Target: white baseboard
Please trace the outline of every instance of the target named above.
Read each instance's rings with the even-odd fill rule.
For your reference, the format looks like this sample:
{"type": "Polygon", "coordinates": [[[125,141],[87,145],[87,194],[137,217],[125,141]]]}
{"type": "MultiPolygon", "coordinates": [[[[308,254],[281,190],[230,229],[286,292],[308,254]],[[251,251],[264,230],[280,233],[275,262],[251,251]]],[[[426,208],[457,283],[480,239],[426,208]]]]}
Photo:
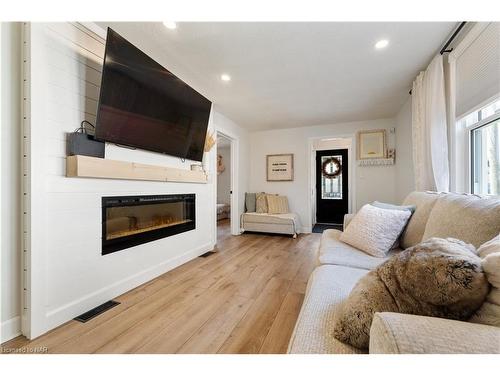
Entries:
{"type": "Polygon", "coordinates": [[[21,335],[21,320],[20,316],[16,316],[16,317],[10,319],[6,321],[1,323],[1,337],[0,342],[3,343],[17,337],[21,335]]]}
{"type": "Polygon", "coordinates": [[[305,226],[301,228],[301,233],[306,233],[304,234],[312,233],[312,227],[308,226],[305,226]]]}
{"type": "Polygon", "coordinates": [[[46,325],[42,329],[32,330],[32,337],[28,338],[33,339],[52,329],[57,327],[71,320],[75,317],[103,303],[137,287],[201,255],[208,251],[213,250],[215,243],[208,243],[175,258],[166,261],[99,290],[46,313],[46,325]]]}

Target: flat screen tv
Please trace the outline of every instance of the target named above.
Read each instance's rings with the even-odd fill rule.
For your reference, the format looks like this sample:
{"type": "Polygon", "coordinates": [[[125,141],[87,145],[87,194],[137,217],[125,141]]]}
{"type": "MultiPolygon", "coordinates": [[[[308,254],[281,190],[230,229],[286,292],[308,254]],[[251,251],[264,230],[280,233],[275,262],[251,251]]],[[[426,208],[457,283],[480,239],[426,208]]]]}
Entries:
{"type": "Polygon", "coordinates": [[[186,159],[202,161],[205,140],[211,107],[211,102],[158,63],[137,48],[110,28],[108,28],[106,46],[96,124],[96,139],[171,155],[186,159]]]}

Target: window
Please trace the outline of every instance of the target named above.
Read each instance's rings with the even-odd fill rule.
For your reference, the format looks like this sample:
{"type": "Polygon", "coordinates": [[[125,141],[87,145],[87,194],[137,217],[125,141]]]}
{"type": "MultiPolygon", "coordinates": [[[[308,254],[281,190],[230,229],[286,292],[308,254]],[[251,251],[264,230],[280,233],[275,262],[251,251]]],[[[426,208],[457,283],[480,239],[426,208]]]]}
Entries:
{"type": "Polygon", "coordinates": [[[472,112],[459,120],[460,125],[466,130],[469,137],[470,163],[469,173],[470,189],[472,193],[484,195],[500,195],[500,98],[476,111],[472,112]]]}
{"type": "Polygon", "coordinates": [[[334,156],[321,156],[321,162],[324,167],[323,172],[324,172],[321,177],[321,187],[322,199],[342,199],[342,155],[336,155],[334,156]],[[332,177],[328,177],[324,174],[330,174],[332,177]]]}

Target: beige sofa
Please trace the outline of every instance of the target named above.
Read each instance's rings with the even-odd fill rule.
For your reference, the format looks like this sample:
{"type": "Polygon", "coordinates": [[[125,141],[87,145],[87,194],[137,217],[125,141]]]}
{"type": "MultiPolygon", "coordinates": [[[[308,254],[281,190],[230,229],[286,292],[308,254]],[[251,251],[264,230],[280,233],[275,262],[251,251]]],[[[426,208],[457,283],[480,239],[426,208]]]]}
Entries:
{"type": "MultiPolygon", "coordinates": [[[[338,240],[340,232],[336,230],[325,230],[321,238],[317,267],[309,278],[306,294],[288,349],[288,353],[364,353],[337,340],[332,335],[336,313],[340,305],[360,278],[386,259],[374,258],[338,240]]],[[[369,353],[500,353],[500,328],[466,322],[395,313],[382,312],[376,314],[371,327],[369,353]]],[[[453,237],[478,246],[494,237],[500,232],[500,199],[467,195],[414,192],[407,197],[403,204],[416,206],[416,210],[401,238],[399,249],[391,251],[388,257],[429,237],[453,237]]],[[[346,215],[344,226],[348,225],[352,215],[346,215]]]]}

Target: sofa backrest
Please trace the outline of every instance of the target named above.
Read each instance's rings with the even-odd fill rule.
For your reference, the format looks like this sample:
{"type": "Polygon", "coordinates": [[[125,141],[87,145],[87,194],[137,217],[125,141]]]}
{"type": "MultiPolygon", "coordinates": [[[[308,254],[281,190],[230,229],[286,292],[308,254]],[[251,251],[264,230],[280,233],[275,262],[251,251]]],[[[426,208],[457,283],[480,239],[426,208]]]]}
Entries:
{"type": "Polygon", "coordinates": [[[497,235],[500,231],[500,197],[494,197],[484,198],[474,195],[452,194],[445,194],[440,197],[434,206],[427,222],[422,241],[432,237],[439,237],[444,238],[449,237],[456,238],[473,245],[477,248],[497,235]]]}
{"type": "Polygon", "coordinates": [[[405,249],[413,246],[421,242],[424,234],[426,225],[431,212],[440,195],[439,193],[423,192],[412,192],[404,200],[403,205],[413,205],[417,207],[411,218],[401,238],[400,243],[401,248],[405,249]]]}
{"type": "Polygon", "coordinates": [[[401,247],[405,249],[431,237],[438,237],[445,238],[450,237],[459,239],[467,243],[473,244],[476,248],[496,236],[500,231],[500,197],[481,197],[476,195],[466,194],[423,192],[411,192],[404,201],[405,205],[413,205],[417,207],[415,212],[411,218],[401,239],[401,247]]]}

